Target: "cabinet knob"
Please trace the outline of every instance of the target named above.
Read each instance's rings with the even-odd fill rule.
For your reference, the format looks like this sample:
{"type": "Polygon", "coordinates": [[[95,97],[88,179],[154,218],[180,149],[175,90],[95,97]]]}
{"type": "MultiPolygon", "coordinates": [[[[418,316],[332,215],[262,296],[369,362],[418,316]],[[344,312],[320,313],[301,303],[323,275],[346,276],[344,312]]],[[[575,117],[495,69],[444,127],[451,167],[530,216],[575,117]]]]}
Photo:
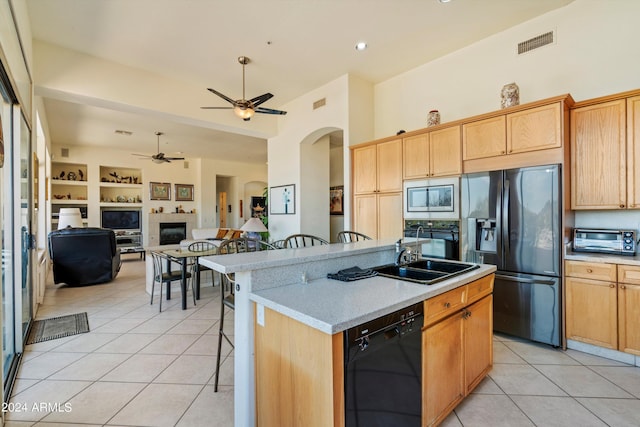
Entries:
{"type": "Polygon", "coordinates": [[[609,287],[611,288],[615,288],[615,284],[610,284],[609,287]]]}
{"type": "Polygon", "coordinates": [[[620,289],[626,289],[626,287],[623,283],[623,285],[620,285],[620,289]]]}
{"type": "Polygon", "coordinates": [[[505,154],[505,151],[503,150],[502,149],[501,154],[505,154]]]}
{"type": "Polygon", "coordinates": [[[590,273],[594,272],[593,271],[591,268],[587,268],[587,272],[590,273]]]}
{"type": "Polygon", "coordinates": [[[624,208],[626,206],[624,204],[620,204],[620,208],[624,208]]]}
{"type": "Polygon", "coordinates": [[[445,302],[444,305],[445,308],[450,308],[451,304],[449,302],[445,302]]]}

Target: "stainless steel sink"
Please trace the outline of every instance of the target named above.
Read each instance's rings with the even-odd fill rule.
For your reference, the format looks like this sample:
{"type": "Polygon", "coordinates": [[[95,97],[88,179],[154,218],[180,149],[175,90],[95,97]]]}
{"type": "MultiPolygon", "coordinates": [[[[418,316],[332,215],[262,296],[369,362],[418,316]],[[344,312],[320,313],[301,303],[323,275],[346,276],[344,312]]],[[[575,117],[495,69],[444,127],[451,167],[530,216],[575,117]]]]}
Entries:
{"type": "Polygon", "coordinates": [[[409,267],[422,269],[432,271],[436,271],[448,273],[460,273],[469,271],[480,267],[476,264],[443,261],[439,260],[421,259],[422,260],[415,261],[408,264],[409,267]]]}
{"type": "Polygon", "coordinates": [[[379,275],[426,285],[430,285],[467,272],[480,267],[476,264],[458,263],[443,261],[425,259],[412,262],[406,265],[385,265],[373,268],[379,275]]]}

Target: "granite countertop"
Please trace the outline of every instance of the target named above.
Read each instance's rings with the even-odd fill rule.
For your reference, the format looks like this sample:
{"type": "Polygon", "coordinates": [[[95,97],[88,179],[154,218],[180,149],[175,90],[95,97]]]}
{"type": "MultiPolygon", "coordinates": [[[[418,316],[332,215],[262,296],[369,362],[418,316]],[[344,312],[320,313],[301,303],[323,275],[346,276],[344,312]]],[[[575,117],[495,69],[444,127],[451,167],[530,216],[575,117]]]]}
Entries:
{"type": "Polygon", "coordinates": [[[480,268],[429,286],[380,276],[351,282],[345,282],[323,278],[310,281],[306,284],[298,283],[249,293],[249,298],[255,302],[328,334],[334,334],[418,302],[420,302],[458,287],[494,272],[497,268],[492,265],[481,265],[480,268]]]}
{"type": "Polygon", "coordinates": [[[640,255],[636,254],[635,256],[607,254],[583,252],[575,252],[567,248],[565,255],[565,260],[583,261],[588,262],[605,263],[640,266],[640,255]]]}

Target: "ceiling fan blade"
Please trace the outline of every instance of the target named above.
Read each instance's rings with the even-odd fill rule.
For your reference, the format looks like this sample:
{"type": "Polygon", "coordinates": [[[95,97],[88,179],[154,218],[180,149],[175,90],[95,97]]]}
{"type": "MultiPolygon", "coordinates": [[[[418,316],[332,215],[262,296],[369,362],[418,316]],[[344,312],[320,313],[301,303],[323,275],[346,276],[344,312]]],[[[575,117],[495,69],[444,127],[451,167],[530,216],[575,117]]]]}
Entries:
{"type": "Polygon", "coordinates": [[[164,157],[165,160],[183,160],[186,158],[182,157],[164,157]]]}
{"type": "Polygon", "coordinates": [[[132,155],[137,156],[148,158],[152,158],[150,157],[152,156],[143,154],[132,153],[132,155]]]}
{"type": "Polygon", "coordinates": [[[257,113],[271,114],[280,115],[285,115],[288,113],[285,111],[279,110],[266,108],[262,107],[259,107],[255,109],[256,114],[257,113]]]}
{"type": "Polygon", "coordinates": [[[264,94],[251,99],[250,102],[254,105],[252,106],[256,107],[265,102],[273,97],[273,94],[269,93],[264,94]]]}
{"type": "Polygon", "coordinates": [[[199,107],[202,109],[232,109],[235,107],[199,107]]]}
{"type": "Polygon", "coordinates": [[[236,101],[221,93],[211,88],[207,88],[209,91],[213,93],[230,103],[235,106],[236,105],[236,101]]]}

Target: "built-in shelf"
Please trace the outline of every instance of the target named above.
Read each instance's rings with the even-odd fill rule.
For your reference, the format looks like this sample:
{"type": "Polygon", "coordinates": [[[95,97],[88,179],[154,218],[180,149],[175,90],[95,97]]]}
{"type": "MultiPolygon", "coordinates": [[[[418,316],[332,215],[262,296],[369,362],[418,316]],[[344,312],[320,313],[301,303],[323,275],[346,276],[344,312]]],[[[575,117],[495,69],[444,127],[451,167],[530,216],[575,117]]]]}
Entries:
{"type": "Polygon", "coordinates": [[[125,202],[120,202],[122,203],[114,202],[101,202],[100,205],[102,207],[108,207],[129,208],[127,207],[136,208],[140,208],[144,205],[140,202],[133,203],[125,202]]]}
{"type": "Polygon", "coordinates": [[[112,166],[100,166],[100,207],[106,207],[117,206],[142,207],[142,173],[141,169],[116,167],[112,166]]]}

